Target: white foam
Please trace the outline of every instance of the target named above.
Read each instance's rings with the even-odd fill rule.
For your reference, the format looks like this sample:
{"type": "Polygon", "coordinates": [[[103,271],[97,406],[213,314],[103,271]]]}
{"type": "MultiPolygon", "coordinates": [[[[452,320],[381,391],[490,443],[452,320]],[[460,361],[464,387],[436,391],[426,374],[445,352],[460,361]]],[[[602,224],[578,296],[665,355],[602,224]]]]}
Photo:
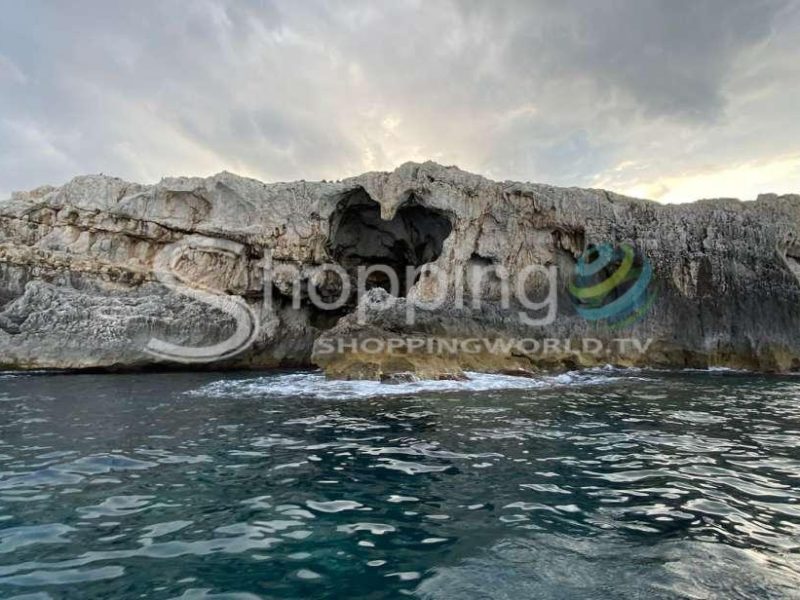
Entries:
{"type": "Polygon", "coordinates": [[[531,378],[505,375],[468,372],[466,380],[460,381],[449,380],[435,381],[428,380],[398,383],[383,383],[372,381],[349,381],[328,379],[320,372],[298,372],[272,375],[249,379],[225,379],[214,382],[186,393],[191,395],[213,397],[308,397],[328,400],[351,399],[362,399],[387,396],[410,395],[424,393],[475,392],[499,390],[532,389],[565,385],[606,383],[617,378],[593,373],[569,372],[556,375],[531,378]]]}
{"type": "Polygon", "coordinates": [[[11,379],[35,376],[40,375],[47,375],[64,373],[62,371],[46,370],[30,370],[26,371],[16,370],[10,371],[0,371],[0,379],[11,379]]]}
{"type": "MultiPolygon", "coordinates": [[[[666,369],[662,369],[659,371],[669,372],[690,373],[723,374],[744,374],[759,375],[758,371],[746,369],[720,366],[708,366],[708,367],[673,369],[674,370],[666,369]]],[[[654,371],[656,369],[650,369],[654,371]]]]}

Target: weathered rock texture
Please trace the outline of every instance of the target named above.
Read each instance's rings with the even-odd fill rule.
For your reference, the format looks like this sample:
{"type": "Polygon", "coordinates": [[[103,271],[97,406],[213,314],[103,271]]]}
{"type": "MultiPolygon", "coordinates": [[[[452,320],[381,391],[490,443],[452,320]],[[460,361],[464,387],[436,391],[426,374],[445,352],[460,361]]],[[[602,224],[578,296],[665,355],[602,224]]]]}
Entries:
{"type": "MultiPolygon", "coordinates": [[[[208,346],[230,337],[236,326],[230,315],[192,295],[164,286],[156,274],[163,251],[181,241],[191,248],[170,268],[191,289],[239,296],[262,321],[257,337],[245,352],[206,365],[215,368],[321,366],[332,376],[382,378],[409,371],[427,377],[458,376],[462,370],[508,371],[602,363],[682,367],[727,366],[772,371],[794,370],[800,365],[800,196],[763,195],[750,203],[725,198],[680,205],[662,205],[602,191],[488,180],[452,167],[407,163],[391,173],[370,173],[338,182],[302,182],[267,184],[226,173],[207,178],[170,178],[148,187],[105,176],[78,177],[60,188],[43,187],[0,202],[0,367],[20,369],[57,368],[138,368],[172,364],[144,350],[151,337],[186,345],[208,346]],[[566,280],[577,257],[588,244],[630,242],[648,257],[654,268],[659,295],[648,316],[623,332],[586,322],[574,313],[566,295],[566,280]],[[542,355],[478,353],[432,356],[421,351],[402,354],[325,353],[323,345],[336,339],[399,336],[465,338],[653,338],[646,353],[599,355],[572,353],[542,355]],[[475,267],[505,267],[512,277],[528,264],[559,266],[558,319],[544,327],[530,327],[495,302],[484,302],[480,310],[454,308],[453,298],[469,285],[475,267]],[[332,311],[315,308],[306,296],[336,297],[340,286],[319,265],[336,262],[354,277],[357,266],[383,263],[396,267],[431,264],[450,275],[446,302],[439,309],[417,310],[416,324],[405,323],[405,303],[431,299],[438,293],[432,278],[424,273],[398,301],[376,290],[362,300],[363,322],[357,320],[352,301],[332,311]],[[302,272],[300,307],[292,307],[290,266],[302,272]],[[264,266],[270,267],[270,279],[264,284],[264,266]]],[[[499,299],[496,281],[487,278],[481,284],[483,299],[499,299]]],[[[381,285],[379,273],[370,282],[381,285]]]]}

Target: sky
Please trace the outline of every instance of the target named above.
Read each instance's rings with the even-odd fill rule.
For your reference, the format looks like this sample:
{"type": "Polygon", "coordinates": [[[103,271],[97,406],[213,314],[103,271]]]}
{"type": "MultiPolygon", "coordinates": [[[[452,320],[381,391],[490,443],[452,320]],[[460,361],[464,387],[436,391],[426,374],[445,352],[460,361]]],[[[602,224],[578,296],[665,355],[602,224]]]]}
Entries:
{"type": "Polygon", "coordinates": [[[566,186],[597,187],[669,203],[712,197],[755,198],[760,192],[800,193],[800,2],[791,0],[530,0],[519,1],[379,0],[358,1],[86,0],[79,2],[0,0],[0,198],[45,184],[60,185],[76,175],[99,172],[147,184],[175,174],[205,176],[225,170],[267,181],[338,179],[374,170],[391,170],[407,161],[433,160],[500,180],[530,181],[566,186]]]}

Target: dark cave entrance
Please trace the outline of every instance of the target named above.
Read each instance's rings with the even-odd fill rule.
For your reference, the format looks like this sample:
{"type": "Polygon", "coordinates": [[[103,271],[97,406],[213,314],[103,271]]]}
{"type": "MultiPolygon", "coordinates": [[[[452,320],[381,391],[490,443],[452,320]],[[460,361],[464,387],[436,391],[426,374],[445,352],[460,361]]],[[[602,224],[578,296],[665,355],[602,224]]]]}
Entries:
{"type": "MultiPolygon", "coordinates": [[[[407,281],[407,266],[417,267],[435,261],[441,254],[444,242],[452,230],[452,222],[440,211],[422,206],[413,195],[400,207],[394,217],[389,221],[381,219],[380,206],[362,189],[354,191],[341,200],[330,219],[329,253],[348,272],[355,282],[358,266],[382,265],[391,269],[396,273],[400,285],[399,296],[404,296],[415,281],[407,281]]],[[[374,272],[367,280],[367,289],[381,287],[390,292],[390,281],[388,276],[380,272],[374,272]]]]}

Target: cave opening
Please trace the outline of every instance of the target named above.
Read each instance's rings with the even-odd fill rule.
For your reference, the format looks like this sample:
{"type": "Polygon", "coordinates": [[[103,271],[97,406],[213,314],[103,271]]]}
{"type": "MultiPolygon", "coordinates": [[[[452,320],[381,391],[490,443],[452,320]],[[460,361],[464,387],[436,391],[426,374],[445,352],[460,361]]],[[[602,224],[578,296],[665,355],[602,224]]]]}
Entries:
{"type": "MultiPolygon", "coordinates": [[[[444,243],[452,230],[452,222],[443,212],[424,206],[412,195],[398,210],[391,220],[381,219],[380,205],[369,196],[365,190],[359,189],[350,193],[340,201],[330,219],[330,231],[329,250],[331,257],[343,267],[355,281],[359,266],[381,265],[394,271],[400,284],[399,295],[404,297],[416,281],[407,281],[407,266],[418,267],[434,261],[441,255],[444,243]]],[[[379,286],[391,292],[389,276],[377,270],[366,279],[367,290],[379,286]]]]}

